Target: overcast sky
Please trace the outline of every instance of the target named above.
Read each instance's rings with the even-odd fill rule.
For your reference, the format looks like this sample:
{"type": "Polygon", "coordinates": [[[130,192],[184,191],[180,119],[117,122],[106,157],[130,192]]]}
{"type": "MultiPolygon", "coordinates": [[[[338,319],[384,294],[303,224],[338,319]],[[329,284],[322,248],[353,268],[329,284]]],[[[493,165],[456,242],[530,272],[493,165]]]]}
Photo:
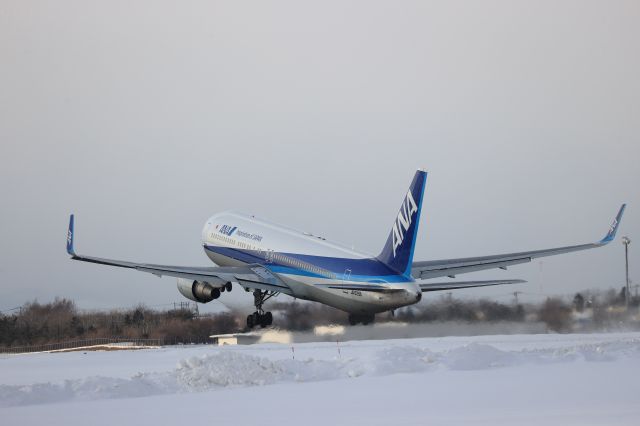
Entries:
{"type": "MultiPolygon", "coordinates": [[[[415,260],[491,254],[587,242],[603,237],[621,202],[630,203],[619,232],[639,237],[640,3],[636,1],[243,1],[39,1],[1,0],[0,9],[0,311],[34,300],[48,301],[57,296],[73,298],[81,308],[123,307],[143,302],[151,306],[180,301],[174,279],[70,261],[64,249],[69,213],[76,213],[76,250],[84,254],[146,262],[204,266],[209,262],[200,246],[200,230],[211,213],[236,208],[375,253],[380,251],[416,167],[430,170],[415,260]]],[[[587,288],[621,287],[624,282],[623,248],[619,238],[607,248],[552,258],[531,264],[465,276],[469,278],[526,278],[530,283],[517,287],[534,300],[537,294],[564,294],[587,288]]],[[[485,295],[507,302],[513,286],[456,293],[460,295],[485,295]]],[[[640,243],[631,244],[631,274],[635,275],[640,243]]],[[[251,304],[251,295],[234,291],[232,298],[251,304]]]]}

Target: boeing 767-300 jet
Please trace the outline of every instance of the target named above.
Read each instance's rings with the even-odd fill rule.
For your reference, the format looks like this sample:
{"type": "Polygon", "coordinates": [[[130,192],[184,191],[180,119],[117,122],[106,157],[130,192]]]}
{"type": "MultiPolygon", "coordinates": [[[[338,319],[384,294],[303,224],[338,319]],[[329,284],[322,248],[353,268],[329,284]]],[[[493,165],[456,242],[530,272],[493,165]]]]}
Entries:
{"type": "Polygon", "coordinates": [[[70,217],[67,241],[67,251],[74,260],[134,269],[160,276],[166,275],[178,278],[178,291],[187,298],[200,303],[206,303],[216,299],[225,291],[231,291],[234,283],[253,293],[256,311],[247,317],[247,327],[268,326],[273,322],[272,314],[263,310],[264,302],[277,294],[284,294],[297,298],[322,303],[347,312],[351,324],[372,322],[376,313],[392,310],[419,302],[425,292],[507,284],[523,283],[523,280],[507,279],[482,281],[434,282],[429,280],[438,277],[454,277],[460,274],[495,268],[502,269],[537,258],[604,246],[614,239],[625,208],[623,204],[605,237],[599,242],[540,250],[479,257],[423,261],[414,261],[413,257],[427,176],[425,172],[418,169],[394,219],[385,245],[377,256],[360,252],[307,233],[301,232],[244,214],[231,211],[216,214],[208,219],[202,232],[202,244],[205,254],[218,266],[206,267],[186,267],[138,263],[79,255],[74,252],[74,215],[70,217]]]}

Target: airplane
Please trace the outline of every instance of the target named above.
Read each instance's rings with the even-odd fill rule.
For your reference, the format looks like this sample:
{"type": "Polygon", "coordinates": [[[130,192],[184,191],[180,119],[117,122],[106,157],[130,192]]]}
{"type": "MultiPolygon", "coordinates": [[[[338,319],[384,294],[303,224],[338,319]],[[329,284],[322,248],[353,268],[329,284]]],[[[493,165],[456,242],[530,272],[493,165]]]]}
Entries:
{"type": "Polygon", "coordinates": [[[518,279],[430,282],[433,278],[444,277],[454,278],[458,275],[488,269],[502,269],[529,262],[536,258],[601,247],[614,239],[626,206],[623,204],[604,238],[599,242],[540,250],[467,258],[419,261],[413,260],[427,177],[427,171],[417,170],[397,212],[385,244],[377,256],[361,252],[330,241],[322,237],[299,231],[235,211],[227,211],[211,216],[204,225],[201,242],[205,255],[218,266],[200,267],[173,266],[139,263],[79,255],[74,251],[74,214],[70,216],[66,250],[73,260],[133,269],[155,275],[176,277],[178,290],[184,297],[199,303],[207,303],[219,298],[222,292],[231,291],[234,283],[253,295],[256,311],[246,317],[247,328],[270,326],[273,321],[273,313],[263,311],[264,303],[272,297],[283,294],[299,299],[317,302],[345,311],[351,325],[373,323],[376,314],[393,310],[420,302],[423,292],[427,292],[521,283],[527,282],[518,279]]]}

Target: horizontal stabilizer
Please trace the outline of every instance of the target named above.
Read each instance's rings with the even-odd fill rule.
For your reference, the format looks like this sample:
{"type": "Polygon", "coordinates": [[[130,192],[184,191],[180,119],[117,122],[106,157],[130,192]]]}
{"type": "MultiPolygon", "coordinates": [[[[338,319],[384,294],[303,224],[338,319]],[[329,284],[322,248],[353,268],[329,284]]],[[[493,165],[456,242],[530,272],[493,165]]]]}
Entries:
{"type": "Polygon", "coordinates": [[[517,279],[507,279],[505,280],[497,280],[475,281],[444,282],[432,283],[418,283],[422,292],[438,291],[469,288],[498,285],[527,283],[525,280],[517,279]]]}

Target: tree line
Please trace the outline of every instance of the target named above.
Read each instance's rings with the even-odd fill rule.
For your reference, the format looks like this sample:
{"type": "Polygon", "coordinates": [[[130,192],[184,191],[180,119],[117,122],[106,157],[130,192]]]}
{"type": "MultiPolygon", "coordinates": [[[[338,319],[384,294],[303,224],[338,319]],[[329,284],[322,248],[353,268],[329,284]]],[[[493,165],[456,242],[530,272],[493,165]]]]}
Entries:
{"type": "MultiPolygon", "coordinates": [[[[169,343],[207,342],[210,335],[245,331],[246,313],[232,311],[216,314],[200,315],[183,305],[178,308],[163,311],[151,309],[142,305],[127,310],[93,311],[80,311],[73,301],[65,298],[58,298],[49,303],[29,302],[16,312],[0,314],[0,346],[4,347],[37,345],[72,340],[118,337],[136,339],[156,339],[169,343]]],[[[453,321],[470,323],[477,322],[521,322],[534,321],[543,322],[550,331],[559,332],[613,330],[621,327],[639,329],[638,315],[639,297],[630,297],[631,310],[626,310],[624,287],[621,291],[587,291],[575,294],[572,298],[551,297],[536,303],[505,303],[487,299],[459,299],[451,297],[439,297],[420,304],[377,315],[376,321],[425,322],[453,321]]],[[[294,331],[307,331],[316,326],[329,324],[348,325],[347,316],[344,312],[316,303],[294,301],[290,302],[271,302],[269,308],[275,315],[275,323],[279,328],[294,331]]]]}

